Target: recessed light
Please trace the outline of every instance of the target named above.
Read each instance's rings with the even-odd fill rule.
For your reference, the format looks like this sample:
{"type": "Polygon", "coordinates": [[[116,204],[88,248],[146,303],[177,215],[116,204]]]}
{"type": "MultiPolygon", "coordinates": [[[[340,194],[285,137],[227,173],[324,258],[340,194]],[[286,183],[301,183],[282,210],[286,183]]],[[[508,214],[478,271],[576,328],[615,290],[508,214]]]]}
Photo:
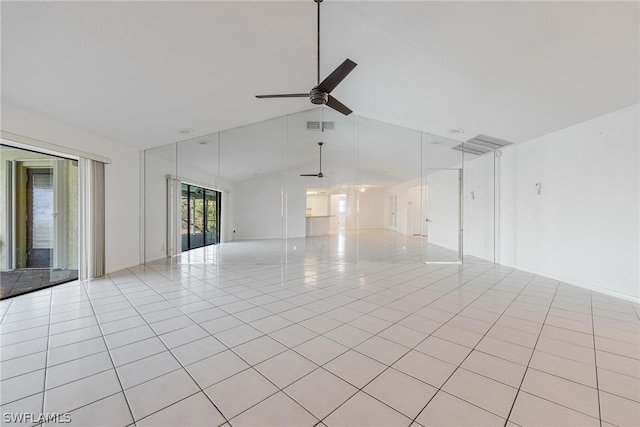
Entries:
{"type": "Polygon", "coordinates": [[[451,128],[447,130],[447,131],[452,134],[463,134],[464,132],[464,130],[460,128],[451,128]]]}
{"type": "Polygon", "coordinates": [[[199,141],[198,144],[203,145],[207,145],[209,142],[205,140],[201,141],[199,141]]]}
{"type": "Polygon", "coordinates": [[[185,135],[189,134],[193,132],[193,130],[188,128],[182,128],[178,130],[178,133],[185,135]]]}
{"type": "Polygon", "coordinates": [[[440,141],[431,141],[431,144],[434,145],[442,145],[442,142],[440,141]]]}

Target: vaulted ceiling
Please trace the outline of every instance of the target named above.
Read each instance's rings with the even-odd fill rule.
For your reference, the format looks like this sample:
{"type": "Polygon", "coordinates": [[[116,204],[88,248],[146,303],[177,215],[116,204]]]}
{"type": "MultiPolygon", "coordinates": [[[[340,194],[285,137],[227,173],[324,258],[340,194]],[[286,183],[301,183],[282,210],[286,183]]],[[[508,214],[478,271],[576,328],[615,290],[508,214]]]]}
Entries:
{"type": "MultiPolygon", "coordinates": [[[[68,2],[64,1],[2,1],[2,101],[143,150],[185,138],[176,131],[187,127],[198,136],[308,109],[310,105],[307,99],[257,100],[254,94],[307,91],[316,83],[316,4],[310,0],[285,2],[153,1],[68,2]]],[[[322,3],[321,76],[325,76],[347,57],[359,64],[333,94],[358,115],[462,140],[483,133],[518,143],[639,102],[640,2],[558,2],[348,1],[326,0],[322,3]],[[450,135],[448,129],[464,128],[464,134],[450,135]]]]}

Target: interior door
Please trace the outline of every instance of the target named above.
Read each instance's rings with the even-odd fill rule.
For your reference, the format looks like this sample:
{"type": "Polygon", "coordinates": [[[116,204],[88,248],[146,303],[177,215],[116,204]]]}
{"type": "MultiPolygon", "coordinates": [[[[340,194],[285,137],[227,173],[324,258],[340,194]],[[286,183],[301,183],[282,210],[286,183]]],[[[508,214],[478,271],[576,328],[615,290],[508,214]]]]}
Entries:
{"type": "Polygon", "coordinates": [[[461,199],[462,189],[462,169],[429,169],[424,178],[425,183],[422,206],[423,216],[422,220],[425,231],[423,235],[423,261],[427,263],[462,263],[462,203],[461,199]]]}
{"type": "Polygon", "coordinates": [[[27,173],[27,213],[25,219],[27,223],[26,232],[27,236],[26,243],[26,268],[49,268],[53,266],[54,252],[54,229],[56,217],[54,202],[53,168],[28,168],[27,173]]]}
{"type": "Polygon", "coordinates": [[[397,194],[389,196],[389,214],[388,223],[389,229],[393,230],[397,230],[397,194]]]}

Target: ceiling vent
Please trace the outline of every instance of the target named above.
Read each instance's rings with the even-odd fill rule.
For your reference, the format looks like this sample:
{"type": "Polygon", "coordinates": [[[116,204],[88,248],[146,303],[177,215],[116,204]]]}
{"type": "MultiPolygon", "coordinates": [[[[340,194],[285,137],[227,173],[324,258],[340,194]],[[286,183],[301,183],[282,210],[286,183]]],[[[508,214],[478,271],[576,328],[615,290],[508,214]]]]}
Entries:
{"type": "Polygon", "coordinates": [[[478,155],[484,154],[491,151],[495,151],[512,144],[512,142],[480,134],[466,142],[451,148],[458,151],[462,151],[469,154],[478,155]]]}
{"type": "Polygon", "coordinates": [[[322,121],[324,122],[316,121],[307,121],[307,130],[320,130],[321,128],[321,123],[322,125],[322,131],[329,130],[335,130],[335,122],[331,121],[322,121]]]}

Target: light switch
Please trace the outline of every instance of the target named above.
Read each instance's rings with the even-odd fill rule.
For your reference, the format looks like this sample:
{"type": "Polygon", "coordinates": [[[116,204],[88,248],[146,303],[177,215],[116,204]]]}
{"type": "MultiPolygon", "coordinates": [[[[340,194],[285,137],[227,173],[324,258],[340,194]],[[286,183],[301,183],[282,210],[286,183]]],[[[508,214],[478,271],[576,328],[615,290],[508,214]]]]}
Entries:
{"type": "Polygon", "coordinates": [[[535,184],[535,189],[536,195],[540,195],[541,193],[541,183],[539,182],[535,184]]]}

